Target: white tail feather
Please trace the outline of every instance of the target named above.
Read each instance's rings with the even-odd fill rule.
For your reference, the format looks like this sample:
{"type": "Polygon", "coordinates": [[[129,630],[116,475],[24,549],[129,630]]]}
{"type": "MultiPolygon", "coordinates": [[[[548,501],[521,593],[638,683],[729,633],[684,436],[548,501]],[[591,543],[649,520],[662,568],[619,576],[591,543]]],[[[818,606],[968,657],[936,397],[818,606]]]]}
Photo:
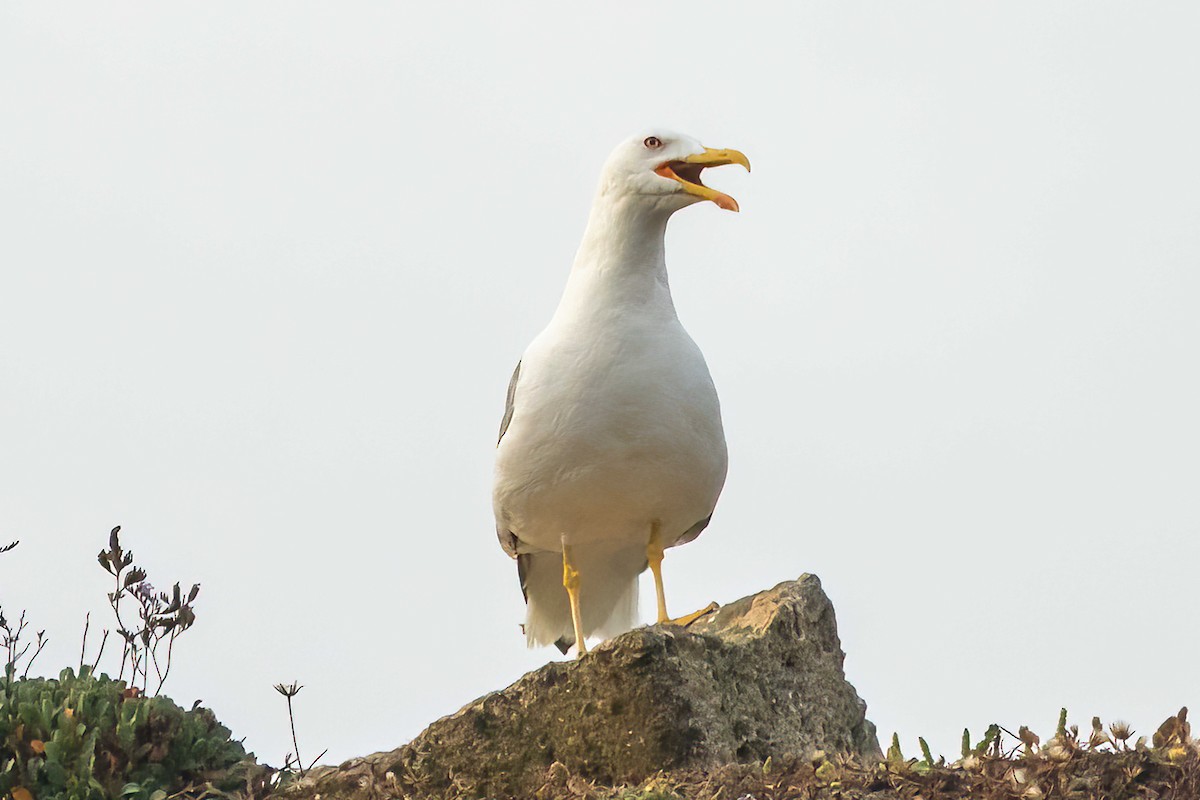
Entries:
{"type": "MultiPolygon", "coordinates": [[[[580,575],[581,620],[585,637],[596,635],[607,638],[631,629],[637,624],[638,596],[638,576],[645,567],[645,554],[638,549],[614,550],[607,548],[580,546],[571,548],[572,563],[580,575]]],[[[532,647],[560,642],[570,646],[575,639],[568,594],[563,586],[563,569],[562,554],[554,552],[536,552],[523,557],[529,559],[524,573],[527,610],[525,629],[528,645],[532,647]]]]}

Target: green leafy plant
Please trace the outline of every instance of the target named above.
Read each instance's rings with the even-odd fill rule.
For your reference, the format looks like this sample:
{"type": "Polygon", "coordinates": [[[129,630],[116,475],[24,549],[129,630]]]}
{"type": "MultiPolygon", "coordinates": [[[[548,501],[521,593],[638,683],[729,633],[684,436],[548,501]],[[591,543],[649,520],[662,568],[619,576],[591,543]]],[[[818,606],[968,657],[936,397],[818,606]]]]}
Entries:
{"type": "Polygon", "coordinates": [[[271,770],[258,766],[208,709],[196,706],[186,712],[166,697],[145,697],[123,681],[95,675],[86,667],[78,675],[66,668],[57,679],[4,679],[0,696],[0,795],[41,800],[107,800],[112,797],[133,800],[163,800],[170,795],[204,789],[213,794],[238,789],[253,795],[263,793],[271,770]]]}
{"type": "Polygon", "coordinates": [[[969,729],[964,728],[962,738],[962,757],[966,759],[973,756],[977,758],[985,756],[991,748],[999,746],[1001,727],[993,722],[986,730],[982,738],[972,747],[969,729]]]}
{"type": "Polygon", "coordinates": [[[922,760],[913,766],[915,770],[922,773],[926,773],[939,766],[944,766],[945,762],[944,758],[934,758],[926,741],[923,737],[918,737],[919,746],[922,753],[922,760]]]}
{"type": "Polygon", "coordinates": [[[890,768],[896,771],[907,771],[910,765],[909,760],[904,757],[901,747],[898,734],[894,732],[891,743],[885,755],[885,764],[890,768]]]}

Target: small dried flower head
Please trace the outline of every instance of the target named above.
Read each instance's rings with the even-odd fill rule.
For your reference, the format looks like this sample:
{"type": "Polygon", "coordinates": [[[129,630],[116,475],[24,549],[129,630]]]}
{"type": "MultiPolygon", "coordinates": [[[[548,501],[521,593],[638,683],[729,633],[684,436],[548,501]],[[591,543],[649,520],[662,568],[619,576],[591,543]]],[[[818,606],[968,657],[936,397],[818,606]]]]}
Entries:
{"type": "Polygon", "coordinates": [[[1070,759],[1073,753],[1074,748],[1070,746],[1067,742],[1056,738],[1047,743],[1047,745],[1040,751],[1050,759],[1056,761],[1066,761],[1070,759]]]}
{"type": "Polygon", "coordinates": [[[1096,748],[1104,744],[1113,744],[1104,730],[1103,724],[1098,716],[1092,717],[1092,731],[1089,736],[1088,743],[1089,747],[1096,748]]]}
{"type": "Polygon", "coordinates": [[[1128,722],[1118,720],[1113,722],[1109,728],[1112,738],[1121,741],[1126,741],[1135,733],[1128,722]]]}
{"type": "Polygon", "coordinates": [[[286,685],[281,683],[274,686],[275,690],[285,697],[290,698],[296,696],[303,687],[302,685],[298,685],[298,682],[294,681],[289,685],[286,685]]]}

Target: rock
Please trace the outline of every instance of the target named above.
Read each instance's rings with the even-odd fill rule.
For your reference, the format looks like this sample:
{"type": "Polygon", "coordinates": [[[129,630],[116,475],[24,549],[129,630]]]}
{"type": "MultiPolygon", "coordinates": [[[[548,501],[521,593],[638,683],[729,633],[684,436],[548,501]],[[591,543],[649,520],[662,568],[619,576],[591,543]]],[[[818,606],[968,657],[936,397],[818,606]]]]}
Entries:
{"type": "Polygon", "coordinates": [[[404,796],[421,797],[529,797],[553,795],[555,785],[583,779],[607,784],[636,783],[662,770],[711,767],[821,751],[880,756],[874,726],[865,717],[865,705],[845,678],[833,607],[815,576],[808,575],[730,604],[686,629],[674,626],[643,626],[602,644],[580,660],[551,663],[437,721],[406,746],[330,768],[319,768],[289,790],[288,795],[333,800],[404,796]]]}

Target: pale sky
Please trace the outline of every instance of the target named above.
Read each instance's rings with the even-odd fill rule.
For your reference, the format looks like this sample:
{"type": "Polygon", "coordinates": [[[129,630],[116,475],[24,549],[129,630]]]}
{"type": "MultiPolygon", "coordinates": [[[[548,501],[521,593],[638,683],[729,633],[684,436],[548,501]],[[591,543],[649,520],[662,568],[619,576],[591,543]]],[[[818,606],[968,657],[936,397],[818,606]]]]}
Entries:
{"type": "Polygon", "coordinates": [[[197,625],[181,641],[166,692],[186,706],[199,697],[263,759],[278,765],[291,744],[277,681],[305,684],[296,701],[302,754],[336,760],[400,746],[434,719],[558,656],[554,649],[525,650],[516,570],[495,541],[488,486],[497,428],[512,364],[555,309],[606,153],[626,134],[661,125],[749,155],[755,171],[713,170],[705,180],[740,200],[739,216],[704,205],[677,214],[667,240],[677,310],[706,355],[722,400],[730,453],[729,480],[710,529],[664,562],[669,601],[679,611],[735,599],[808,571],[820,576],[836,607],[848,674],[886,741],[893,730],[953,756],[963,726],[1051,729],[1061,705],[1077,720],[1125,718],[1144,734],[1196,696],[1200,641],[1192,631],[1200,553],[1200,47],[1200,6],[1101,2],[726,4],[693,2],[603,4],[7,3],[0,6],[0,539],[23,542],[0,560],[0,601],[9,614],[23,606],[52,639],[36,672],[76,663],[85,611],[104,621],[108,580],[94,558],[115,523],[156,584],[201,582],[197,625]]]}

